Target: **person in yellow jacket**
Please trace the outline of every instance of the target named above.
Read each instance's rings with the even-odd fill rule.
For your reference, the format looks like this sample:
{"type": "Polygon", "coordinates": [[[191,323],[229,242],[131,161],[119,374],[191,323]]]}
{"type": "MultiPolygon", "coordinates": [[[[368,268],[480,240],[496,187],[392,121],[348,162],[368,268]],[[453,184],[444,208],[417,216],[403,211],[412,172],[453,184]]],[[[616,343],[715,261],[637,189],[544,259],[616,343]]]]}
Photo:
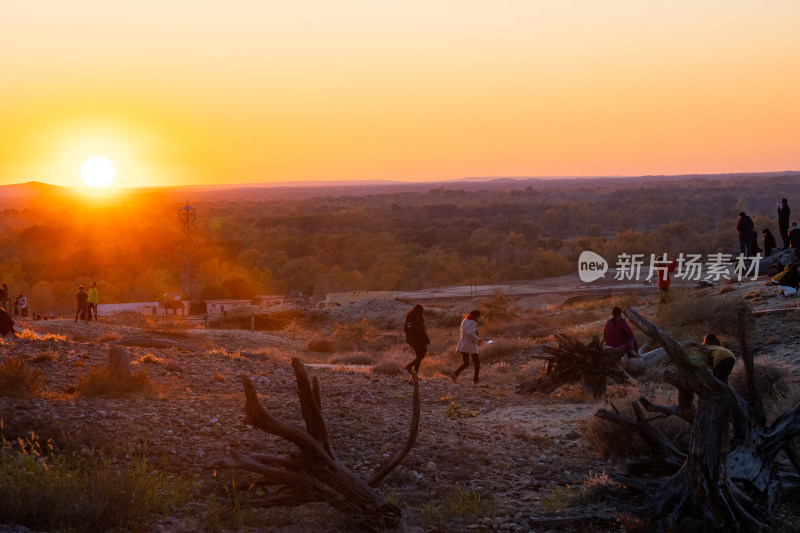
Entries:
{"type": "Polygon", "coordinates": [[[730,351],[722,347],[718,338],[713,333],[708,333],[703,340],[703,346],[708,350],[708,365],[711,369],[715,377],[726,384],[728,383],[728,377],[733,369],[735,364],[735,355],[730,351]]]}
{"type": "Polygon", "coordinates": [[[90,321],[93,313],[94,315],[95,322],[97,322],[98,311],[99,295],[96,282],[93,281],[88,292],[88,304],[89,308],[88,313],[88,318],[90,321]]]}

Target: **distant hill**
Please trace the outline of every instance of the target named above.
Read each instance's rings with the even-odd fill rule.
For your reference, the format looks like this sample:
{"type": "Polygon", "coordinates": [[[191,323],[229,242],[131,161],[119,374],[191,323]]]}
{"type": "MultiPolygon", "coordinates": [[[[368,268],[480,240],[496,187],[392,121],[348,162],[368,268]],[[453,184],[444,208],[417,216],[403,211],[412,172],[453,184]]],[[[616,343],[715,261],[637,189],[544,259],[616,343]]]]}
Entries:
{"type": "MultiPolygon", "coordinates": [[[[562,188],[607,186],[644,185],[668,182],[739,179],[748,178],[793,177],[800,176],[800,171],[774,172],[630,176],[562,177],[469,177],[457,180],[443,181],[409,182],[386,180],[339,181],[307,181],[237,184],[201,185],[136,188],[124,189],[119,191],[123,197],[147,197],[149,201],[161,201],[169,203],[248,200],[255,201],[282,199],[300,199],[318,197],[361,196],[402,193],[419,193],[433,190],[496,191],[520,190],[528,187],[544,190],[562,188]]],[[[39,182],[29,182],[18,184],[0,186],[0,208],[16,208],[84,198],[86,193],[80,189],[52,185],[39,182]]]]}

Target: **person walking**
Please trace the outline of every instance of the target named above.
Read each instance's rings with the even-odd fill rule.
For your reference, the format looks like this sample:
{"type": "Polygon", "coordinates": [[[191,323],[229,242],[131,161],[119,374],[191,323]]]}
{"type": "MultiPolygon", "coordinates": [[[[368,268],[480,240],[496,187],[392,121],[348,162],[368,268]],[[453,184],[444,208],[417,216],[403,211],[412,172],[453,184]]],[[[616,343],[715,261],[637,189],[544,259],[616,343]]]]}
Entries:
{"type": "Polygon", "coordinates": [[[480,362],[478,352],[478,345],[481,341],[477,328],[477,322],[481,315],[480,310],[472,310],[469,314],[464,317],[460,326],[460,340],[457,349],[458,353],[462,356],[463,363],[451,375],[452,380],[457,383],[458,376],[461,372],[469,367],[470,357],[474,365],[474,371],[473,382],[478,384],[479,380],[480,362]]]}
{"type": "Polygon", "coordinates": [[[714,376],[724,383],[728,384],[728,377],[734,368],[735,362],[735,355],[730,351],[722,347],[720,341],[714,334],[708,333],[705,337],[702,344],[709,353],[707,364],[712,370],[714,376]]]}
{"type": "Polygon", "coordinates": [[[412,308],[405,316],[405,320],[404,329],[407,343],[415,352],[415,359],[405,366],[406,371],[413,376],[418,373],[422,359],[426,356],[430,343],[430,339],[427,333],[424,318],[424,309],[420,304],[416,304],[412,308]]]}
{"type": "Polygon", "coordinates": [[[790,223],[790,216],[791,210],[788,205],[788,201],[786,198],[782,198],[780,203],[777,204],[779,232],[783,242],[783,250],[789,248],[789,240],[788,236],[790,223]]]}
{"type": "Polygon", "coordinates": [[[97,322],[98,311],[99,295],[96,282],[93,281],[88,292],[88,309],[89,313],[88,317],[90,321],[91,320],[93,312],[94,316],[95,322],[97,322]]]}
{"type": "Polygon", "coordinates": [[[752,241],[752,236],[754,229],[754,224],[751,218],[744,212],[740,212],[736,228],[738,230],[740,246],[740,253],[747,257],[753,256],[752,241]]]}
{"type": "Polygon", "coordinates": [[[79,321],[78,320],[79,316],[83,316],[84,320],[88,324],[89,319],[88,298],[88,294],[85,289],[83,285],[80,285],[78,291],[75,295],[76,302],[77,306],[75,317],[75,322],[79,321]]]}

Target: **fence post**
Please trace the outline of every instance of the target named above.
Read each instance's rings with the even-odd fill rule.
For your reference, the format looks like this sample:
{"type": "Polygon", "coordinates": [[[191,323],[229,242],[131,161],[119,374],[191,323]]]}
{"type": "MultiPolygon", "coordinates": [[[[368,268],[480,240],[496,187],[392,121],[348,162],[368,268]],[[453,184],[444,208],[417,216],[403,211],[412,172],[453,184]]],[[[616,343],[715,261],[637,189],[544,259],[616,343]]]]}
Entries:
{"type": "Polygon", "coordinates": [[[204,329],[208,329],[208,316],[206,312],[203,316],[204,325],[204,329]]]}

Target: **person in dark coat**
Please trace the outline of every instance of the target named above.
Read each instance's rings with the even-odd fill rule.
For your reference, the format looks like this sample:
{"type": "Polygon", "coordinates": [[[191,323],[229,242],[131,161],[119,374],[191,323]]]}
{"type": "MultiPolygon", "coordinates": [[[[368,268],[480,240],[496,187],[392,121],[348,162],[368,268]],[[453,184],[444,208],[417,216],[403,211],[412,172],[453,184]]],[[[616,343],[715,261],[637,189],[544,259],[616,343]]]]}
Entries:
{"type": "Polygon", "coordinates": [[[740,246],[740,253],[748,257],[753,255],[752,242],[752,237],[754,230],[754,224],[751,218],[744,212],[739,212],[739,219],[736,228],[738,230],[740,246]]]}
{"type": "Polygon", "coordinates": [[[12,333],[14,337],[19,337],[18,333],[14,330],[14,326],[15,322],[4,308],[0,307],[0,334],[1,332],[4,338],[8,333],[12,333]]]}
{"type": "Polygon", "coordinates": [[[798,223],[793,221],[792,227],[788,234],[789,242],[789,246],[794,249],[800,248],[800,229],[798,229],[798,223]]]}
{"type": "Polygon", "coordinates": [[[779,230],[783,243],[783,249],[787,249],[789,246],[789,241],[788,237],[790,222],[790,215],[791,211],[788,205],[788,201],[786,198],[782,198],[780,203],[778,203],[778,220],[779,230]]]}
{"type": "Polygon", "coordinates": [[[764,256],[766,257],[771,255],[773,250],[777,247],[776,241],[768,227],[762,230],[763,243],[764,251],[764,256]]]}
{"type": "Polygon", "coordinates": [[[77,307],[75,317],[75,322],[77,322],[80,317],[84,319],[87,324],[89,316],[88,299],[88,294],[85,289],[83,285],[80,285],[78,291],[75,296],[77,307]]]}
{"type": "Polygon", "coordinates": [[[430,344],[430,339],[427,333],[424,318],[423,308],[420,304],[416,304],[405,316],[405,320],[404,329],[407,342],[415,352],[416,358],[404,368],[413,376],[418,373],[421,363],[427,352],[430,344]]]}

